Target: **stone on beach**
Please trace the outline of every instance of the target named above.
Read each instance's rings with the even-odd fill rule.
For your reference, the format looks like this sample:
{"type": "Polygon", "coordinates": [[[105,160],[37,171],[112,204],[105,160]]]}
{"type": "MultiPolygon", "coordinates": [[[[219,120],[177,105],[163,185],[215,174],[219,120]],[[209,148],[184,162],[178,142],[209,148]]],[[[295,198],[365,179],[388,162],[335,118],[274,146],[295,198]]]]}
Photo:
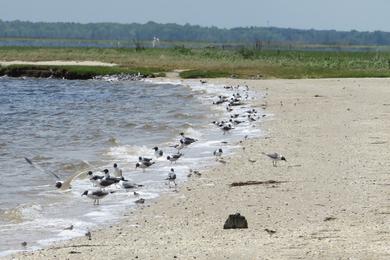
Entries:
{"type": "Polygon", "coordinates": [[[238,213],[234,214],[230,214],[223,227],[225,229],[239,229],[248,228],[248,224],[246,218],[238,213]]]}

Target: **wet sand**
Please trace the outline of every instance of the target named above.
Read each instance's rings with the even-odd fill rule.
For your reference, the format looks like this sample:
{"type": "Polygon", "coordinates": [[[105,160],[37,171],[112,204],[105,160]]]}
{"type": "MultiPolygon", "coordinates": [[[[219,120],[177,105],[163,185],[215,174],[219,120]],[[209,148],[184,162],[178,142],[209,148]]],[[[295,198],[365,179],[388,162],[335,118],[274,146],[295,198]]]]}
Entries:
{"type": "Polygon", "coordinates": [[[256,101],[256,106],[265,105],[267,113],[274,114],[258,127],[264,130],[264,137],[243,141],[241,150],[234,156],[225,158],[226,163],[203,172],[201,177],[191,177],[190,181],[180,184],[178,192],[167,193],[156,201],[147,201],[136,210],[131,210],[123,222],[106,229],[92,232],[91,240],[83,237],[54,245],[47,249],[6,257],[18,259],[220,259],[390,259],[390,129],[390,79],[271,80],[240,80],[220,79],[209,82],[227,84],[248,84],[250,88],[266,93],[266,98],[256,101]],[[249,229],[224,230],[223,225],[228,216],[237,212],[246,217],[249,229]],[[287,158],[287,162],[280,162],[276,168],[262,152],[279,152],[287,158]],[[230,187],[231,182],[264,181],[280,181],[280,183],[230,187]]]}

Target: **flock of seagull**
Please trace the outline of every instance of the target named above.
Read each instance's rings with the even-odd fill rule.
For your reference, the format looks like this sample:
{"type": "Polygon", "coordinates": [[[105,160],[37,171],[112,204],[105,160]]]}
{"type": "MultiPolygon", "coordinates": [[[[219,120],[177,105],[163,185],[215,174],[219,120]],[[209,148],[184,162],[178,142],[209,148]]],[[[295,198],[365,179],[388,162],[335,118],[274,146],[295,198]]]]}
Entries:
{"type": "MultiPolygon", "coordinates": [[[[243,107],[246,103],[249,97],[249,88],[247,85],[243,87],[239,85],[237,86],[225,86],[224,88],[230,90],[235,91],[231,97],[220,95],[217,101],[212,103],[216,105],[222,105],[226,104],[226,111],[232,114],[227,120],[215,121],[211,122],[220,129],[221,129],[224,135],[231,131],[238,125],[245,122],[251,123],[266,115],[258,115],[257,109],[250,109],[240,113],[235,113],[235,107],[243,107]],[[244,88],[243,94],[239,93],[240,88],[244,88]]],[[[113,177],[107,168],[100,172],[105,175],[94,174],[92,171],[87,172],[90,182],[97,188],[93,190],[85,190],[81,196],[86,196],[93,200],[93,205],[99,205],[99,200],[114,192],[106,189],[112,185],[127,190],[135,189],[144,186],[125,179],[123,172],[115,162],[113,165],[113,177]]],[[[170,146],[178,151],[174,154],[169,155],[165,158],[171,163],[175,163],[184,155],[181,151],[199,140],[186,136],[182,131],[178,144],[170,146]]],[[[57,189],[66,190],[71,189],[71,182],[86,172],[75,173],[64,181],[60,180],[59,176],[55,173],[42,168],[27,158],[24,158],[28,163],[38,169],[44,172],[52,175],[58,180],[55,185],[57,189]]],[[[140,168],[143,172],[148,168],[155,164],[154,158],[139,156],[138,161],[135,165],[135,169],[140,168]]],[[[172,184],[177,187],[175,169],[171,168],[166,179],[171,189],[172,184]]],[[[270,154],[262,153],[273,160],[273,166],[277,167],[277,161],[286,161],[285,157],[275,153],[270,154]]],[[[163,158],[164,154],[163,150],[156,146],[153,148],[155,159],[163,158]]],[[[217,161],[221,159],[223,152],[222,148],[218,148],[213,153],[217,161]]],[[[190,169],[190,177],[192,174],[200,176],[200,172],[195,170],[190,169]]],[[[134,191],[134,196],[139,194],[134,191]]]]}

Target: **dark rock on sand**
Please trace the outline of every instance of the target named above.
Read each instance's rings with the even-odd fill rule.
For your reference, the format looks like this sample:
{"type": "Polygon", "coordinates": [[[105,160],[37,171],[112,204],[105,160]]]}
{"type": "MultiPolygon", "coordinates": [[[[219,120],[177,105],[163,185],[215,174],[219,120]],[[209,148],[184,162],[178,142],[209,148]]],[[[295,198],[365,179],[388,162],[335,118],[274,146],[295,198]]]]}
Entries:
{"type": "Polygon", "coordinates": [[[145,201],[145,199],[141,198],[137,200],[134,202],[138,204],[143,204],[145,201]]]}
{"type": "Polygon", "coordinates": [[[245,217],[240,215],[240,213],[236,213],[236,214],[229,215],[229,216],[225,223],[223,228],[226,229],[247,228],[248,228],[248,224],[246,219],[245,217]]]}

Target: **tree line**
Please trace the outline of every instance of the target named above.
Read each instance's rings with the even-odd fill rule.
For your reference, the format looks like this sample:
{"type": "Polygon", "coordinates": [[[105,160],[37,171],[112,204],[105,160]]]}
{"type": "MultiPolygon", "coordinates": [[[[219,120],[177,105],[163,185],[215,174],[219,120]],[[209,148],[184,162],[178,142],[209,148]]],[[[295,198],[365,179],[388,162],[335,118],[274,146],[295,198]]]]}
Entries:
{"type": "Polygon", "coordinates": [[[189,24],[181,25],[172,23],[164,24],[149,22],[145,24],[131,23],[133,24],[107,23],[90,23],[86,24],[76,23],[60,23],[13,21],[4,21],[0,20],[0,37],[27,38],[58,38],[75,39],[98,40],[119,40],[140,41],[151,40],[156,37],[163,41],[188,41],[218,43],[248,43],[252,44],[258,41],[287,42],[292,43],[310,44],[345,45],[390,45],[390,33],[381,31],[367,32],[353,31],[319,30],[306,30],[286,28],[266,27],[239,27],[230,29],[226,29],[214,27],[204,27],[189,24]]]}

